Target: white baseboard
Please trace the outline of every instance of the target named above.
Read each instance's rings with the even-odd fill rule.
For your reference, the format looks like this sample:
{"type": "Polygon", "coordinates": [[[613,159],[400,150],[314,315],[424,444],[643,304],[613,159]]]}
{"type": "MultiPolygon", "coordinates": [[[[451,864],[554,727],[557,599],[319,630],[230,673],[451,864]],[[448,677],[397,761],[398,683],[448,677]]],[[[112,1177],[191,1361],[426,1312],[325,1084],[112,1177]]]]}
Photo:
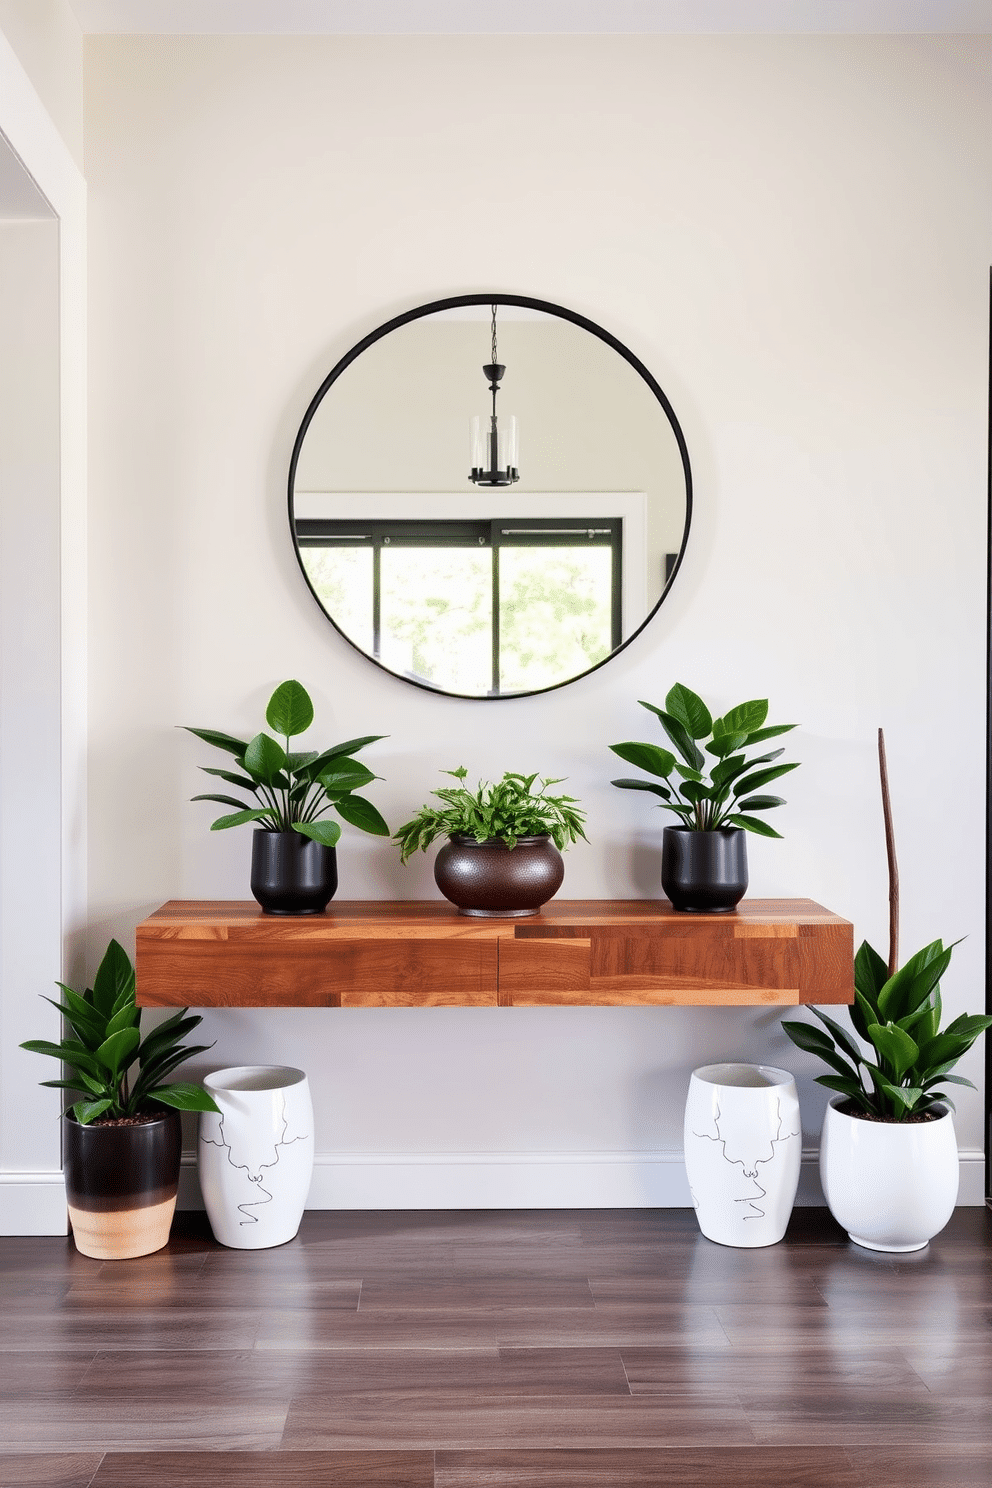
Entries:
{"type": "Polygon", "coordinates": [[[68,1219],[64,1179],[61,1171],[28,1173],[20,1172],[0,1173],[0,1236],[37,1236],[50,1235],[63,1236],[68,1233],[68,1219]]]}
{"type": "MultiPolygon", "coordinates": [[[[473,1209],[690,1207],[691,1201],[681,1152],[604,1153],[600,1152],[540,1153],[338,1154],[318,1152],[307,1207],[312,1210],[473,1209]]],[[[960,1152],[960,1206],[984,1205],[984,1155],[979,1151],[960,1152]]],[[[815,1148],[804,1152],[797,1203],[804,1206],[824,1205],[818,1174],[818,1152],[815,1148]]],[[[178,1206],[183,1209],[202,1209],[194,1154],[184,1154],[178,1206]]]]}

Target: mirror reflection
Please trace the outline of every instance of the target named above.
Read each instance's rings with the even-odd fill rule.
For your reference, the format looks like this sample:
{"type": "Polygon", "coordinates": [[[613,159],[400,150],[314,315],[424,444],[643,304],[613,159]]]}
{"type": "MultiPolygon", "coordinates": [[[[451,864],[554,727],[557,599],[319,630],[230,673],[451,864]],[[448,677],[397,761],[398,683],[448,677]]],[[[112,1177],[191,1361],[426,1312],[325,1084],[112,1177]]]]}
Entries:
{"type": "Polygon", "coordinates": [[[664,394],[636,359],[598,327],[542,302],[481,294],[418,309],[373,333],[334,368],[314,398],[297,439],[290,475],[290,515],[299,561],[323,611],[349,641],[381,667],[422,687],[472,698],[518,696],[559,686],[599,666],[636,634],[663,598],[684,549],[691,507],[689,465],[680,429],[664,394]]]}

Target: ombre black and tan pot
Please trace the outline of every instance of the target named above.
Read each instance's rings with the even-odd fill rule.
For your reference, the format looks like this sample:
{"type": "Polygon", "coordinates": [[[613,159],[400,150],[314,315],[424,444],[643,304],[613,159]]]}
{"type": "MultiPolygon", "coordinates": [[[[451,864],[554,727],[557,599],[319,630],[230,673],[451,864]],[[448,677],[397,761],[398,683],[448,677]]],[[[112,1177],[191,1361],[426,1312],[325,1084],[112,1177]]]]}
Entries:
{"type": "Polygon", "coordinates": [[[532,916],[560,889],[564,876],[564,861],[549,835],[518,838],[512,849],[500,839],[478,841],[473,837],[457,834],[450,837],[437,855],[434,872],[437,885],[446,898],[457,906],[461,915],[506,918],[532,916]]]}
{"type": "Polygon", "coordinates": [[[64,1164],[68,1207],[75,1245],[82,1254],[102,1260],[127,1259],[153,1253],[166,1245],[176,1204],[182,1145],[180,1113],[172,1109],[150,1120],[132,1124],[81,1125],[69,1111],[64,1122],[64,1164]]]}
{"type": "Polygon", "coordinates": [[[662,885],[675,910],[690,913],[719,913],[732,911],[746,892],[748,881],[745,829],[740,828],[724,828],[713,831],[696,831],[683,827],[665,827],[663,835],[661,877],[662,885]]]}

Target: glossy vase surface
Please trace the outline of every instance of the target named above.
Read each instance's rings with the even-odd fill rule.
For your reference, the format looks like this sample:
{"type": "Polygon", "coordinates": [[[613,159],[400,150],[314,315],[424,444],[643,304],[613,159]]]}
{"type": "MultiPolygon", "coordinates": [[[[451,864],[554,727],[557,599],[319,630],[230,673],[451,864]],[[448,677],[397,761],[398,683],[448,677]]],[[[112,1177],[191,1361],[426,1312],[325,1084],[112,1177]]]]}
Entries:
{"type": "Polygon", "coordinates": [[[307,1076],[300,1069],[278,1066],[248,1066],[223,1069],[205,1077],[202,1083],[220,1109],[219,1113],[202,1112],[199,1119],[198,1162],[201,1191],[214,1236],[220,1243],[231,1248],[256,1249],[285,1244],[297,1234],[311,1183],[314,1153],[313,1111],[307,1076]]]}
{"type": "Polygon", "coordinates": [[[128,1259],[158,1251],[167,1243],[176,1203],[182,1146],[180,1112],[170,1109],[150,1121],[127,1124],[82,1125],[68,1112],[63,1123],[66,1194],[74,1241],[80,1253],[99,1259],[128,1259]]]}
{"type": "Polygon", "coordinates": [[[921,1249],[949,1222],[958,1196],[959,1168],[956,1139],[950,1110],[945,1107],[940,1118],[927,1122],[884,1122],[861,1119],[842,1110],[846,1097],[836,1096],[828,1104],[821,1137],[820,1156],[821,1183],[830,1212],[855,1244],[877,1251],[903,1252],[921,1249]]]}
{"type": "Polygon", "coordinates": [[[256,829],[253,834],[250,886],[253,894],[265,913],[276,915],[321,914],[337,889],[338,881],[335,849],[313,841],[296,832],[270,832],[256,829]]]}
{"type": "Polygon", "coordinates": [[[765,1065],[729,1063],[700,1067],[691,1076],[684,1121],[684,1154],[691,1195],[701,1233],[717,1243],[744,1249],[773,1245],[783,1238],[793,1206],[800,1173],[802,1142],[800,1113],[794,1078],[788,1071],[765,1065]]]}
{"type": "Polygon", "coordinates": [[[694,831],[684,827],[669,827],[664,828],[661,873],[662,886],[675,910],[692,913],[727,912],[733,910],[745,893],[748,885],[746,834],[743,828],[722,828],[715,831],[694,831]]]}
{"type": "Polygon", "coordinates": [[[564,861],[549,835],[519,838],[512,848],[497,838],[480,842],[470,836],[454,835],[440,848],[435,861],[435,880],[440,890],[464,915],[486,917],[523,917],[535,914],[560,889],[564,876],[564,861]]]}

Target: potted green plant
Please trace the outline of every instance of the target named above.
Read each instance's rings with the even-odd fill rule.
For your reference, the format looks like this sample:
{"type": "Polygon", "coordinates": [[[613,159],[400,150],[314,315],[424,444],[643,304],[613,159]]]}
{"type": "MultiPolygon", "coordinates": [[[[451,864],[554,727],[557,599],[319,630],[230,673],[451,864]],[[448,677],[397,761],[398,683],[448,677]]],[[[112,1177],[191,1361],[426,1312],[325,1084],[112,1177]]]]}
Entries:
{"type": "Polygon", "coordinates": [[[664,828],[661,882],[675,910],[686,912],[726,912],[732,910],[746,892],[748,880],[745,832],[776,838],[781,835],[755,814],[784,804],[783,798],[764,793],[769,783],[798,767],[798,762],[774,764],[785,751],[781,748],[754,754],[754,748],[796,727],[792,724],[766,726],[768,700],[748,700],[715,719],[700,697],[680,683],[668,692],[664,709],[642,700],[641,705],[656,715],[677,753],[653,743],[628,741],[609,746],[620,758],[646,771],[653,779],[621,778],[610,782],[618,788],[648,792],[659,798],[659,807],[678,816],[680,824],[664,828]]]}
{"type": "Polygon", "coordinates": [[[59,1009],[71,1034],[58,1043],[30,1039],[20,1047],[58,1059],[65,1067],[65,1078],[42,1081],[43,1085],[77,1092],[81,1096],[65,1112],[64,1164],[68,1205],[75,1243],[83,1254],[103,1259],[131,1258],[158,1250],[167,1243],[176,1202],[182,1143],[179,1111],[218,1111],[214,1100],[199,1084],[163,1082],[182,1062],[212,1046],[183,1046],[182,1041],[203,1019],[182,1009],[141,1039],[133,966],[119,942],[111,940],[92,986],[81,994],[58,982],[64,1000],[46,999],[59,1009]]]}
{"type": "Polygon", "coordinates": [[[188,727],[188,731],[209,744],[234,756],[235,770],[201,766],[206,773],[247,792],[254,802],[214,793],[192,797],[237,808],[212,822],[211,831],[254,823],[250,888],[266,914],[321,914],[338,887],[335,847],[342,829],[325,815],[331,809],[353,826],[374,835],[389,836],[389,828],[374,804],[355,792],[378,777],[355,757],[360,750],[386,736],[376,735],[351,739],[322,751],[293,752],[289,742],[308,730],[315,714],[309,694],[298,681],[288,680],[275,689],[266,709],[266,723],[285,743],[262,731],[247,741],[216,730],[188,727]]]}
{"type": "Polygon", "coordinates": [[[883,738],[879,730],[879,753],[890,879],[890,946],[888,963],[865,941],[855,958],[855,1000],[850,1010],[851,1031],[814,1007],[808,1009],[824,1026],[785,1020],[782,1028],[796,1046],[819,1057],[833,1071],[816,1079],[834,1094],[827,1109],[820,1147],[821,1180],[828,1207],[855,1243],[875,1250],[900,1251],[920,1249],[947,1223],[957,1198],[959,1168],[947,1083],[973,1087],[970,1081],[950,1071],[992,1022],[992,1017],[962,1014],[943,1029],[940,981],[949,966],[953,948],[936,939],[898,968],[898,884],[883,738]]]}
{"type": "Polygon", "coordinates": [[[425,805],[394,834],[404,864],[417,849],[425,851],[439,836],[448,838],[435,860],[435,880],[442,893],[465,915],[492,917],[518,917],[532,915],[559,890],[565,873],[560,851],[583,836],[585,815],[572,796],[550,794],[550,789],[562,780],[541,777],[539,789],[534,788],[539,776],[507,772],[498,783],[481,782],[474,792],[465,787],[466,768],[442,772],[453,777],[458,784],[434,791],[442,806],[425,805]]]}

